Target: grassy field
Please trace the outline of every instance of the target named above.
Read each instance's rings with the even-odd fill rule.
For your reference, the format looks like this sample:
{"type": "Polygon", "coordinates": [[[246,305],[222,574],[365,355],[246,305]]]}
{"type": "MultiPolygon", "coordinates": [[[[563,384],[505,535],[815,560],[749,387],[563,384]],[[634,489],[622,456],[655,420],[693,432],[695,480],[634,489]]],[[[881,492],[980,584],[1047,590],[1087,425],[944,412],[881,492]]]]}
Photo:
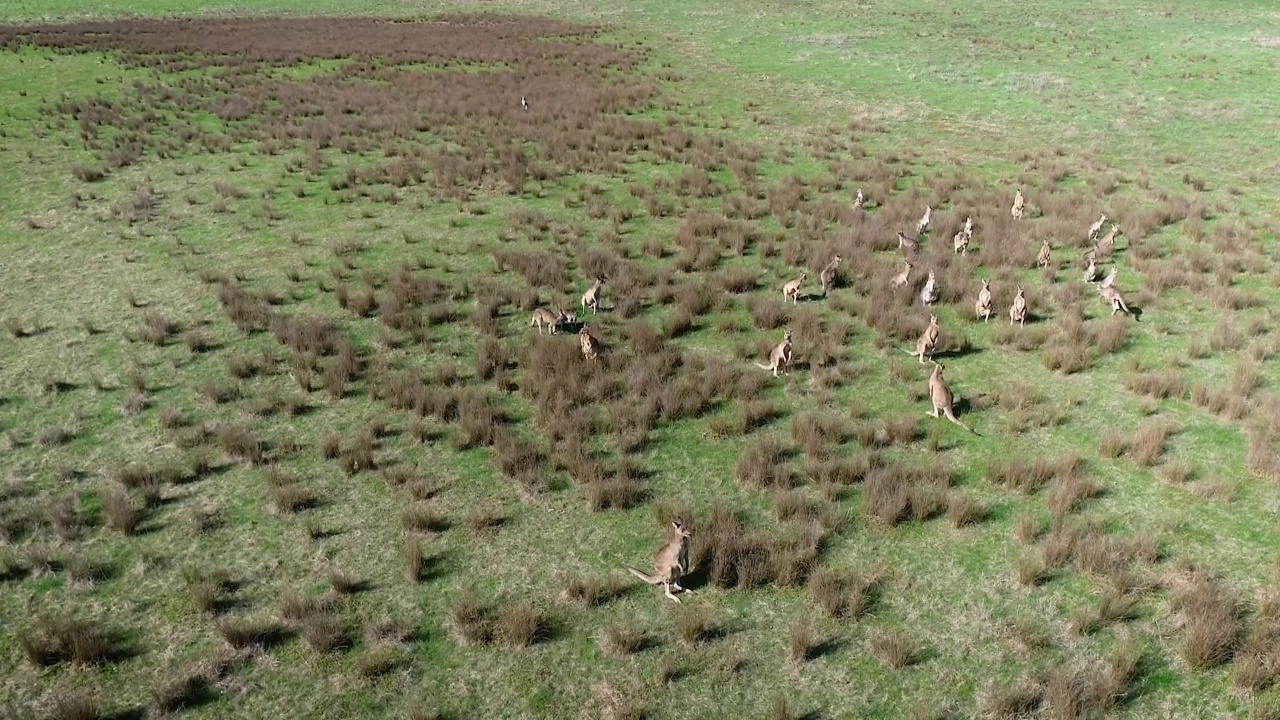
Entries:
{"type": "Polygon", "coordinates": [[[56,1],[0,5],[0,169],[5,175],[0,288],[0,704],[10,717],[912,717],[1280,717],[1280,580],[1276,561],[1280,431],[1277,220],[1280,16],[1268,3],[884,3],[501,3],[522,17],[454,15],[495,7],[363,0],[296,6],[274,0],[230,3],[56,1]],[[649,570],[674,518],[692,527],[690,588],[678,606],[622,569],[649,570]],[[942,330],[936,353],[970,432],[927,415],[929,366],[908,355],[934,313],[942,330]],[[1098,256],[1133,312],[1114,315],[1083,275],[1089,227],[1103,212],[1119,230],[1114,250],[1098,256]],[[603,346],[597,361],[583,359],[575,322],[553,336],[528,326],[538,306],[570,309],[603,346]],[[789,376],[758,369],[787,328],[795,335],[789,376]],[[933,224],[905,258],[895,233],[913,238],[926,205],[933,224]],[[991,322],[974,319],[982,279],[995,295],[991,322]],[[606,277],[598,314],[579,303],[596,276],[606,277]],[[1025,327],[1008,322],[1017,286],[1030,305],[1025,327]],[[806,269],[798,303],[784,305],[781,288],[806,269]],[[951,248],[967,216],[975,228],[967,255],[951,248]],[[933,270],[941,297],[927,310],[918,295],[933,270]],[[818,273],[839,254],[837,283],[824,295],[818,273]],[[1022,220],[1009,215],[1018,188],[1028,200],[1022,220]],[[910,259],[907,287],[890,284],[910,259]]]}

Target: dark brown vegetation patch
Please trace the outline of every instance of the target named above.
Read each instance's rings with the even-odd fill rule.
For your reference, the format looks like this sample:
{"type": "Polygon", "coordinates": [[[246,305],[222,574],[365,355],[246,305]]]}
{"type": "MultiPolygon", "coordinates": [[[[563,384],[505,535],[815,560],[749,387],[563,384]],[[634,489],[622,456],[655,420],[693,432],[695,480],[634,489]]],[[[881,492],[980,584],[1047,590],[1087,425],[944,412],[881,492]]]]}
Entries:
{"type": "MultiPolygon", "coordinates": [[[[168,73],[219,68],[218,76],[193,74],[175,82],[138,82],[118,98],[63,99],[43,106],[45,112],[71,116],[79,125],[86,144],[98,154],[101,168],[81,168],[77,175],[89,179],[133,163],[149,152],[164,157],[185,149],[220,152],[242,142],[277,153],[288,147],[304,148],[311,155],[331,146],[345,153],[386,152],[384,163],[351,169],[329,181],[334,190],[378,184],[402,187],[426,183],[442,196],[462,197],[470,187],[492,184],[519,195],[528,179],[548,180],[569,173],[614,170],[633,148],[643,151],[665,134],[659,122],[625,117],[649,107],[658,94],[658,81],[632,72],[645,59],[641,51],[593,41],[600,29],[540,17],[492,16],[442,16],[426,22],[392,22],[370,18],[143,20],[0,28],[0,47],[12,50],[27,44],[74,52],[103,52],[123,65],[168,73]],[[345,60],[339,71],[294,80],[271,70],[331,60],[345,60]],[[415,142],[423,132],[464,147],[488,147],[482,154],[440,148],[427,151],[415,142]],[[531,140],[539,148],[530,156],[522,147],[531,140]],[[200,120],[215,116],[221,127],[200,120]]],[[[314,180],[326,164],[317,156],[295,168],[314,180]]]]}

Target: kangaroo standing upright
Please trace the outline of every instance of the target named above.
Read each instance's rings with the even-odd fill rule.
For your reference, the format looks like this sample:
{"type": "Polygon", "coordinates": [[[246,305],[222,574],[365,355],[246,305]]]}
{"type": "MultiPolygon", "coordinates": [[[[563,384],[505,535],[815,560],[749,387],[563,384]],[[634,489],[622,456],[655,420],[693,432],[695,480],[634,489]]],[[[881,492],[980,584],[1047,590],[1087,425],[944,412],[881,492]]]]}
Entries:
{"type": "Polygon", "coordinates": [[[826,296],[830,288],[834,286],[836,279],[836,274],[842,257],[839,254],[835,254],[831,262],[826,265],[821,272],[819,277],[824,297],[826,296]]]}
{"type": "Polygon", "coordinates": [[[1025,198],[1020,188],[1018,187],[1011,210],[1012,219],[1017,220],[1021,219],[1023,215],[1025,207],[1025,198]]]}
{"type": "Polygon", "coordinates": [[[992,294],[989,286],[991,281],[987,280],[983,280],[981,289],[977,300],[975,304],[975,313],[977,317],[983,318],[984,322],[988,321],[992,313],[992,294]]]}
{"type": "Polygon", "coordinates": [[[628,571],[648,584],[662,586],[665,596],[677,602],[682,601],[671,591],[694,592],[680,586],[678,582],[688,571],[688,540],[691,535],[680,521],[672,521],[672,536],[668,543],[656,554],[654,563],[655,574],[650,576],[630,566],[624,566],[628,571]]]}
{"type": "Polygon", "coordinates": [[[789,374],[789,368],[792,358],[792,333],[788,328],[784,333],[782,341],[771,350],[769,357],[770,365],[755,363],[758,367],[768,370],[772,370],[774,376],[777,377],[779,369],[783,369],[784,374],[789,374]]]}
{"type": "Polygon", "coordinates": [[[793,304],[798,304],[798,298],[804,282],[807,278],[807,271],[801,271],[800,275],[796,278],[789,281],[784,284],[782,290],[784,298],[784,304],[787,300],[791,300],[793,304]]]}
{"type": "Polygon", "coordinates": [[[589,307],[594,315],[597,311],[601,295],[602,288],[606,282],[605,278],[601,277],[596,277],[595,281],[591,288],[582,295],[581,302],[583,313],[589,307]]]}
{"type": "Polygon", "coordinates": [[[954,397],[952,392],[945,382],[942,374],[944,367],[941,363],[936,363],[929,381],[929,388],[933,410],[927,414],[933,417],[945,416],[949,421],[976,435],[974,430],[956,417],[953,410],[954,397]]]}
{"type": "Polygon", "coordinates": [[[1027,305],[1023,288],[1018,286],[1015,298],[1009,312],[1011,326],[1016,323],[1020,326],[1024,325],[1027,312],[1027,305]]]}

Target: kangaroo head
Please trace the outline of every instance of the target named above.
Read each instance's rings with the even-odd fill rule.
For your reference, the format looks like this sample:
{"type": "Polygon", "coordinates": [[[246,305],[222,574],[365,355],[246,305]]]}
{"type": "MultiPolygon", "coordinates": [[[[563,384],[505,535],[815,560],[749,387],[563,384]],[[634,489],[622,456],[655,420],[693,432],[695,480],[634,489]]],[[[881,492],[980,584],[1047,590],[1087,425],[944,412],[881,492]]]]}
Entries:
{"type": "Polygon", "coordinates": [[[587,326],[585,324],[579,329],[579,334],[585,336],[589,334],[589,330],[587,326]]]}
{"type": "Polygon", "coordinates": [[[671,524],[673,530],[676,535],[682,538],[687,538],[691,537],[691,534],[683,523],[678,520],[673,520],[671,524]]]}
{"type": "Polygon", "coordinates": [[[789,329],[784,329],[783,342],[791,342],[792,338],[792,331],[789,329]]]}
{"type": "Polygon", "coordinates": [[[908,272],[909,271],[914,267],[912,263],[908,262],[906,263],[905,264],[905,268],[908,272]]]}
{"type": "Polygon", "coordinates": [[[602,285],[606,283],[606,278],[602,276],[598,276],[597,275],[596,280],[597,283],[602,285]]]}
{"type": "Polygon", "coordinates": [[[983,289],[989,289],[990,281],[988,280],[982,280],[983,289]]]}
{"type": "Polygon", "coordinates": [[[938,319],[935,314],[931,314],[930,316],[930,320],[929,321],[930,325],[934,325],[938,324],[938,319]]]}
{"type": "Polygon", "coordinates": [[[1024,292],[1024,291],[1021,285],[1017,286],[1017,294],[1019,297],[1023,296],[1024,292]]]}
{"type": "Polygon", "coordinates": [[[838,264],[842,259],[840,255],[839,254],[835,254],[833,258],[833,263],[838,264]]]}

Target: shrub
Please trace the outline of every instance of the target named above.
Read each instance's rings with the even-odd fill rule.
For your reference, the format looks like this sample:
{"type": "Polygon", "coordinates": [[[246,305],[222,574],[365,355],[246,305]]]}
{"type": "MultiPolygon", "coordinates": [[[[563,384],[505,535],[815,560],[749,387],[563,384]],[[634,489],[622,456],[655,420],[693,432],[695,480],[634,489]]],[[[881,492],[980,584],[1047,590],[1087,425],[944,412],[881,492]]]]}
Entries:
{"type": "Polygon", "coordinates": [[[897,630],[885,631],[875,631],[871,637],[872,653],[889,667],[893,669],[900,669],[912,664],[917,660],[919,649],[915,642],[903,633],[897,630]]]}
{"type": "Polygon", "coordinates": [[[350,647],[351,639],[347,630],[339,618],[329,614],[314,614],[303,620],[301,631],[302,638],[308,647],[314,652],[324,654],[338,651],[350,647]]]}
{"type": "Polygon", "coordinates": [[[541,609],[529,602],[515,602],[501,606],[498,610],[494,626],[494,640],[513,647],[526,647],[549,639],[551,635],[550,619],[541,609]]]}
{"type": "Polygon", "coordinates": [[[173,713],[199,703],[201,698],[207,691],[207,685],[205,680],[201,675],[185,672],[178,677],[171,679],[162,679],[151,688],[150,693],[153,708],[159,713],[173,713]]]}
{"type": "Polygon", "coordinates": [[[636,629],[622,625],[612,624],[605,628],[600,638],[600,646],[605,653],[618,657],[623,657],[635,654],[643,649],[649,641],[648,636],[645,631],[636,629]]]}
{"type": "Polygon", "coordinates": [[[234,649],[241,649],[256,645],[263,646],[270,644],[279,633],[279,627],[275,621],[267,618],[242,616],[222,618],[215,622],[215,627],[226,643],[234,649]]]}
{"type": "Polygon", "coordinates": [[[328,579],[333,592],[337,595],[347,595],[356,593],[363,589],[364,583],[351,573],[340,569],[331,569],[328,574],[328,579]]]}
{"type": "Polygon", "coordinates": [[[134,505],[123,488],[113,485],[104,492],[102,498],[102,505],[107,527],[127,535],[133,534],[142,518],[142,511],[134,505]]]}
{"type": "Polygon", "coordinates": [[[809,622],[802,620],[793,625],[789,635],[790,661],[799,664],[808,661],[812,656],[818,644],[813,628],[809,622]]]}
{"type": "Polygon", "coordinates": [[[99,664],[114,658],[118,651],[106,630],[89,622],[65,615],[50,615],[38,619],[33,626],[19,633],[18,640],[29,661],[37,666],[47,666],[65,662],[87,665],[99,664]]]}
{"type": "Polygon", "coordinates": [[[701,643],[714,638],[720,633],[719,625],[706,608],[698,606],[684,606],[677,613],[676,623],[680,637],[687,643],[691,645],[701,643]]]}

